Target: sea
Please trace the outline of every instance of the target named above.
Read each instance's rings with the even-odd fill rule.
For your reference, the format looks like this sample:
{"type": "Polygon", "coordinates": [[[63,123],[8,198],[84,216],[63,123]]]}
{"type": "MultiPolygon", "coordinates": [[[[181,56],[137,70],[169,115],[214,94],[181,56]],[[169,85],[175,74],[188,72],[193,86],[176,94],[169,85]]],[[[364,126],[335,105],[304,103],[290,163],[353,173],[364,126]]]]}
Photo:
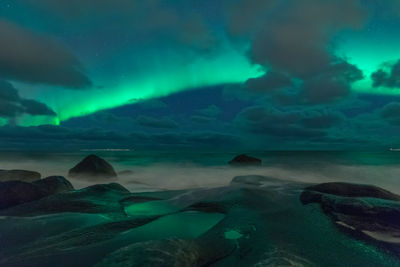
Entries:
{"type": "MultiPolygon", "coordinates": [[[[68,170],[90,154],[98,155],[110,163],[117,172],[125,172],[115,180],[109,180],[121,184],[134,192],[145,191],[219,187],[229,184],[234,177],[245,175],[261,175],[279,179],[315,183],[331,182],[336,181],[377,185],[395,193],[400,193],[400,152],[396,151],[276,151],[231,151],[227,152],[183,151],[155,151],[112,149],[97,149],[93,150],[61,151],[0,151],[0,169],[20,169],[36,171],[41,173],[43,177],[58,175],[68,178],[68,170]],[[242,153],[262,159],[262,167],[232,167],[227,163],[237,155],[242,153]]],[[[91,179],[82,179],[78,180],[70,179],[74,186],[78,189],[96,183],[106,183],[110,181],[99,181],[91,179]]]]}

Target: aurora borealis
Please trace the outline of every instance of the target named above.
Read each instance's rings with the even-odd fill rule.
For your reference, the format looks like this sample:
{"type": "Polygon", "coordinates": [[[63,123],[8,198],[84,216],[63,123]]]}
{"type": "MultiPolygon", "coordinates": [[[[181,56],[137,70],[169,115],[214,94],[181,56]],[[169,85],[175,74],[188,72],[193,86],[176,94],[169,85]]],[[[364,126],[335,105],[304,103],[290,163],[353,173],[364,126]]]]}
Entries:
{"type": "Polygon", "coordinates": [[[205,146],[257,148],[270,149],[295,149],[358,148],[380,148],[398,145],[396,134],[400,127],[400,73],[396,64],[400,57],[399,45],[400,7],[396,1],[359,0],[308,0],[304,1],[284,0],[185,1],[155,0],[144,1],[130,0],[69,0],[5,0],[0,2],[0,75],[2,82],[0,88],[0,134],[2,147],[43,145],[43,140],[59,145],[67,139],[76,147],[135,147],[139,144],[152,147],[201,147],[205,146]]]}

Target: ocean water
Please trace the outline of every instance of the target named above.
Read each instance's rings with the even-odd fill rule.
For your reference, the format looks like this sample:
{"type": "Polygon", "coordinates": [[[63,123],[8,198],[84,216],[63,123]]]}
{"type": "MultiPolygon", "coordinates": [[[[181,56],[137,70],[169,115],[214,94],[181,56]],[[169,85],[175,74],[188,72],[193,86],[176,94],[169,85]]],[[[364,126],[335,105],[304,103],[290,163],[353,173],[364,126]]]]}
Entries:
{"type": "MultiPolygon", "coordinates": [[[[122,184],[132,191],[199,188],[206,187],[217,187],[227,185],[236,176],[253,174],[288,180],[315,183],[335,181],[340,181],[369,184],[380,186],[396,193],[400,193],[400,152],[390,151],[365,152],[331,151],[280,151],[250,152],[246,154],[262,159],[263,163],[261,167],[249,167],[243,168],[230,166],[226,163],[241,152],[207,152],[185,151],[174,152],[158,151],[91,151],[46,152],[40,151],[0,151],[0,169],[26,169],[40,172],[43,177],[54,175],[68,176],[68,170],[89,154],[95,154],[105,159],[113,165],[117,172],[126,170],[130,170],[131,174],[121,176],[115,181],[122,184]]],[[[70,179],[76,188],[81,188],[91,184],[108,181],[78,180],[70,179]]]]}

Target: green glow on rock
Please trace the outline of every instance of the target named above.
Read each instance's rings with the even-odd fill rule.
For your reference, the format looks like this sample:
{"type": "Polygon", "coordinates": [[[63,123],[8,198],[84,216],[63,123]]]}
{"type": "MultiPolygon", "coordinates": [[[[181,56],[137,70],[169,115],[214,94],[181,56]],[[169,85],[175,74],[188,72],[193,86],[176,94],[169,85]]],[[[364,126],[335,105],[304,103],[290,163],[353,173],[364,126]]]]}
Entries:
{"type": "Polygon", "coordinates": [[[230,231],[226,231],[224,234],[225,239],[234,240],[239,239],[243,237],[243,236],[244,235],[239,232],[235,230],[228,230],[230,231]]]}
{"type": "Polygon", "coordinates": [[[175,238],[196,238],[210,229],[222,220],[225,216],[224,214],[216,213],[206,213],[191,211],[189,211],[165,216],[150,223],[126,232],[125,238],[129,238],[130,235],[136,240],[140,240],[161,239],[174,237],[175,238]]]}
{"type": "Polygon", "coordinates": [[[134,216],[146,216],[163,215],[175,212],[180,209],[171,205],[168,202],[164,201],[151,201],[147,202],[134,204],[132,204],[124,208],[127,215],[134,216]]]}

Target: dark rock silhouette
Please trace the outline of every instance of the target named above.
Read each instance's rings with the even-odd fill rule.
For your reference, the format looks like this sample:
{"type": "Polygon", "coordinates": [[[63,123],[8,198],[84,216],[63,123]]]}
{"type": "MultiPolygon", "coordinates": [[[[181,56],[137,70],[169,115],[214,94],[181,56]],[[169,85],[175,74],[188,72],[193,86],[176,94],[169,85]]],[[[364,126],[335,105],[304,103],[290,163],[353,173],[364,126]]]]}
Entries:
{"type": "Polygon", "coordinates": [[[41,179],[41,174],[37,172],[24,170],[0,170],[0,182],[10,181],[13,180],[17,180],[27,182],[32,182],[41,179]]]}
{"type": "Polygon", "coordinates": [[[84,159],[74,167],[69,170],[69,177],[82,177],[109,178],[113,178],[117,176],[117,175],[113,167],[107,162],[103,159],[95,155],[90,155],[84,159]]]}
{"type": "Polygon", "coordinates": [[[309,196],[315,196],[319,194],[312,194],[306,193],[309,191],[322,193],[329,194],[346,197],[367,197],[378,198],[382,199],[400,201],[400,196],[378,187],[370,185],[364,185],[347,183],[336,182],[332,183],[325,183],[307,187],[305,191],[302,195],[302,203],[313,202],[319,202],[318,199],[314,200],[312,199],[308,200],[309,196]]]}
{"type": "Polygon", "coordinates": [[[34,182],[35,185],[39,186],[42,190],[46,191],[48,195],[59,193],[70,191],[74,189],[71,183],[65,178],[61,176],[51,176],[34,182]]]}
{"type": "Polygon", "coordinates": [[[229,162],[230,165],[239,166],[248,166],[255,165],[257,166],[262,164],[262,162],[260,159],[245,155],[246,154],[242,154],[237,156],[229,162]]]}
{"type": "Polygon", "coordinates": [[[5,182],[0,182],[0,209],[4,209],[28,202],[38,200],[46,196],[46,192],[40,188],[41,187],[33,184],[21,181],[7,181],[5,182]]]}
{"type": "Polygon", "coordinates": [[[323,212],[332,219],[338,227],[357,238],[377,243],[381,246],[400,252],[399,248],[392,245],[400,242],[400,198],[399,196],[381,188],[374,186],[343,183],[327,183],[308,187],[301,194],[300,199],[303,204],[315,203],[319,204],[323,212]]]}
{"type": "MultiPolygon", "coordinates": [[[[116,183],[109,184],[99,184],[91,186],[78,190],[71,190],[67,192],[60,193],[47,196],[28,203],[0,211],[0,215],[17,216],[35,216],[65,212],[74,212],[95,214],[93,213],[109,214],[114,217],[124,217],[126,216],[119,201],[129,196],[130,192],[122,186],[116,183]]],[[[40,191],[46,196],[47,192],[43,190],[40,191]]]]}

